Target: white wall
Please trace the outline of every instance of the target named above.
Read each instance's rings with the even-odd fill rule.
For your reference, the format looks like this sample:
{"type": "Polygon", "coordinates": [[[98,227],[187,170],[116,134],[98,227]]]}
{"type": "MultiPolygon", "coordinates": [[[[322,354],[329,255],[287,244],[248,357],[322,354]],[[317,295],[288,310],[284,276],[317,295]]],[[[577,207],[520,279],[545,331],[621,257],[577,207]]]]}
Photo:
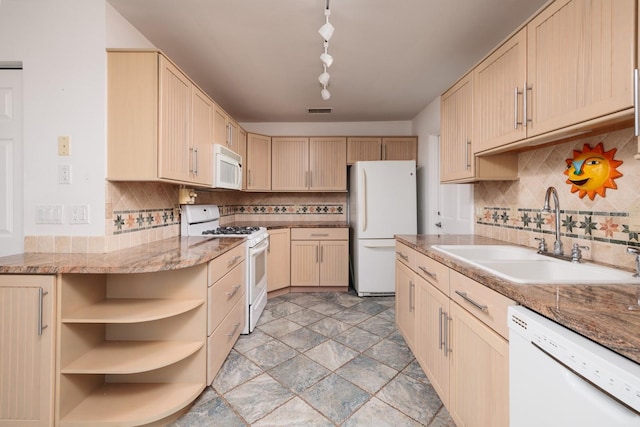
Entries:
{"type": "Polygon", "coordinates": [[[322,122],[318,123],[304,122],[260,123],[239,123],[243,128],[249,132],[273,136],[370,136],[374,135],[387,136],[403,136],[410,135],[412,130],[410,121],[389,121],[385,122],[322,122]]]}
{"type": "Polygon", "coordinates": [[[105,89],[106,77],[105,34],[105,2],[93,0],[1,0],[0,5],[0,61],[20,61],[23,65],[24,169],[24,235],[99,235],[104,234],[106,125],[105,89]],[[35,207],[48,204],[64,204],[64,225],[35,225],[35,207]],[[68,210],[71,205],[89,205],[91,222],[87,225],[68,225],[68,210]],[[62,164],[72,165],[72,185],[58,184],[58,167],[62,164]],[[70,137],[70,157],[57,156],[57,139],[62,135],[70,137]]]}
{"type": "Polygon", "coordinates": [[[418,233],[425,234],[435,234],[437,230],[434,225],[437,220],[437,212],[439,201],[439,152],[440,116],[440,96],[434,100],[412,120],[412,134],[417,135],[419,140],[418,151],[418,163],[419,167],[417,172],[418,208],[418,233]]]}

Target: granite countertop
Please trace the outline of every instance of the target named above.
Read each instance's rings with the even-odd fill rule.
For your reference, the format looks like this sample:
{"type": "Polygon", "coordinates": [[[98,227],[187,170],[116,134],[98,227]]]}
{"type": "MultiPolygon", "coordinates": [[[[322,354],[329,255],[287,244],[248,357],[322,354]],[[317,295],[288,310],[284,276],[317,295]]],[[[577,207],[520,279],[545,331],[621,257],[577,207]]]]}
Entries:
{"type": "Polygon", "coordinates": [[[185,268],[208,262],[231,249],[243,243],[246,238],[186,237],[174,237],[159,241],[108,253],[29,253],[0,257],[0,274],[43,274],[76,273],[102,274],[107,273],[141,273],[171,270],[185,268]]]}
{"type": "Polygon", "coordinates": [[[640,364],[640,285],[588,285],[572,284],[552,285],[518,284],[506,280],[438,251],[431,249],[431,245],[442,244],[464,245],[475,244],[509,244],[503,241],[472,235],[398,235],[397,240],[504,295],[524,306],[640,364]]]}

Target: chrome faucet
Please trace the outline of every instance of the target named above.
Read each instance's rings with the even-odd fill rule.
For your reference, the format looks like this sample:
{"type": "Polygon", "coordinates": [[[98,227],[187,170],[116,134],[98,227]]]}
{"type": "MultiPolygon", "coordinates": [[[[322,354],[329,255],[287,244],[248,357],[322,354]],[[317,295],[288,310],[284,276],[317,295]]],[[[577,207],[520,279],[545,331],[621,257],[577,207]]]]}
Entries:
{"type": "Polygon", "coordinates": [[[560,214],[559,201],[557,192],[555,188],[551,186],[546,191],[544,204],[542,212],[547,213],[551,213],[550,202],[550,197],[553,197],[555,217],[555,229],[556,239],[554,243],[553,255],[563,255],[563,246],[560,237],[560,214]]]}

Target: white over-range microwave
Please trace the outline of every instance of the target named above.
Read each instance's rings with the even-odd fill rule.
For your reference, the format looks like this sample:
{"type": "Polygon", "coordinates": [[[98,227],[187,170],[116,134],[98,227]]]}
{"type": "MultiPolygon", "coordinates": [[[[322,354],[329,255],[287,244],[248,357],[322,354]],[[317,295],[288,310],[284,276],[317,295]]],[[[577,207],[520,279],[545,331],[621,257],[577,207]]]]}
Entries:
{"type": "Polygon", "coordinates": [[[214,169],[213,186],[217,188],[223,188],[240,190],[242,186],[242,157],[238,154],[219,144],[214,144],[214,169]]]}

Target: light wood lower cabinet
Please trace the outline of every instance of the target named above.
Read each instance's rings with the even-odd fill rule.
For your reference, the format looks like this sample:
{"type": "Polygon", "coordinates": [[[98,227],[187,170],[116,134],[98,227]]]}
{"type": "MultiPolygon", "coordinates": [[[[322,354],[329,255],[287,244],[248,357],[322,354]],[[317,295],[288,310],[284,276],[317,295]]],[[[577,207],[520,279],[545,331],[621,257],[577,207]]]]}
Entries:
{"type": "Polygon", "coordinates": [[[396,320],[398,328],[413,351],[416,358],[458,427],[509,427],[508,344],[507,307],[515,302],[403,244],[398,242],[396,264],[397,291],[396,320]],[[414,281],[414,296],[410,298],[410,281],[414,281]],[[414,303],[406,302],[412,298],[414,303]]]}
{"type": "Polygon", "coordinates": [[[348,228],[343,228],[296,228],[291,230],[291,286],[337,286],[344,287],[348,286],[349,275],[348,267],[349,251],[348,228]]]}
{"type": "Polygon", "coordinates": [[[55,364],[54,347],[56,328],[55,320],[56,276],[1,275],[0,281],[0,425],[8,427],[18,426],[41,427],[53,425],[54,416],[55,364]]]}
{"type": "Polygon", "coordinates": [[[451,326],[450,337],[452,344],[450,372],[450,402],[448,406],[450,414],[458,427],[484,427],[488,426],[509,427],[509,412],[508,341],[488,327],[456,303],[452,302],[450,309],[451,326]]]}
{"type": "Polygon", "coordinates": [[[291,283],[291,260],[290,229],[286,228],[284,229],[278,229],[268,230],[269,238],[269,248],[267,254],[267,291],[269,292],[284,288],[289,287],[291,283]]]}
{"type": "Polygon", "coordinates": [[[415,274],[410,268],[400,261],[396,261],[396,291],[395,299],[397,318],[397,326],[411,349],[415,352],[415,332],[416,328],[415,309],[415,274]]]}
{"type": "Polygon", "coordinates": [[[195,399],[205,387],[206,373],[207,299],[207,264],[187,268],[153,273],[127,274],[62,274],[60,281],[60,322],[57,351],[58,367],[58,391],[56,399],[56,417],[60,426],[135,426],[160,421],[183,408],[195,399]]]}
{"type": "Polygon", "coordinates": [[[245,278],[246,274],[246,254],[244,244],[233,249],[209,262],[208,267],[208,276],[207,343],[207,384],[211,384],[219,370],[245,326],[247,305],[246,300],[245,278]]]}

